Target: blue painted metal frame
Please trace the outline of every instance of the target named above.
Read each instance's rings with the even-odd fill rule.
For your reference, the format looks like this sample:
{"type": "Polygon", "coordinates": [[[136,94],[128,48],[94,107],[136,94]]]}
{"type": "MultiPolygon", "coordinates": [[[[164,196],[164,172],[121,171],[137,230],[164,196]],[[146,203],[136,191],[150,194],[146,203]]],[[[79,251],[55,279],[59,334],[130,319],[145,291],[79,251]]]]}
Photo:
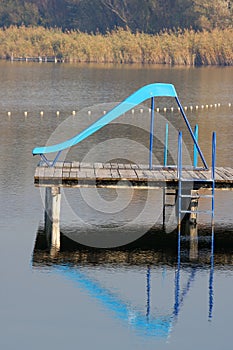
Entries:
{"type": "Polygon", "coordinates": [[[183,108],[178,98],[179,97],[175,97],[177,103],[180,109],[182,115],[187,126],[194,143],[200,156],[202,161],[205,168],[208,169],[208,166],[203,154],[196,139],[189,122],[186,116],[183,108]]]}
{"type": "Polygon", "coordinates": [[[37,147],[33,149],[32,154],[35,155],[40,155],[43,159],[43,155],[50,153],[57,153],[57,155],[51,164],[45,157],[47,165],[53,166],[56,162],[60,154],[59,152],[76,145],[120,116],[146,100],[151,98],[153,102],[152,114],[151,118],[150,149],[150,155],[149,166],[152,167],[153,139],[153,135],[154,113],[154,97],[171,97],[175,98],[178,105],[180,109],[181,113],[190,133],[205,168],[208,168],[206,161],[202,153],[188,120],[186,116],[179,100],[175,89],[172,84],[155,83],[147,85],[141,88],[128,97],[114,108],[100,118],[95,122],[80,133],[76,135],[72,138],[60,143],[53,145],[49,146],[37,147]]]}
{"type": "Polygon", "coordinates": [[[164,150],[164,164],[165,168],[167,166],[168,150],[168,134],[169,130],[168,123],[166,123],[165,132],[164,150]]]}
{"type": "Polygon", "coordinates": [[[181,190],[182,172],[182,133],[183,132],[179,131],[178,138],[178,153],[177,168],[178,186],[178,227],[180,227],[181,223],[181,209],[182,199],[181,194],[182,196],[181,190]]]}
{"type": "MultiPolygon", "coordinates": [[[[194,144],[193,151],[193,164],[194,168],[196,168],[198,164],[198,154],[196,144],[194,144]]],[[[196,124],[195,127],[194,131],[194,135],[198,143],[198,124],[196,124]]]]}
{"type": "Polygon", "coordinates": [[[212,182],[213,180],[212,185],[212,221],[211,219],[212,227],[214,224],[214,220],[215,202],[215,175],[216,157],[216,134],[217,133],[213,132],[212,139],[212,182]]]}
{"type": "Polygon", "coordinates": [[[149,168],[151,171],[152,167],[153,150],[153,145],[154,129],[154,97],[152,97],[151,100],[151,115],[150,132],[150,139],[149,156],[149,168]]]}

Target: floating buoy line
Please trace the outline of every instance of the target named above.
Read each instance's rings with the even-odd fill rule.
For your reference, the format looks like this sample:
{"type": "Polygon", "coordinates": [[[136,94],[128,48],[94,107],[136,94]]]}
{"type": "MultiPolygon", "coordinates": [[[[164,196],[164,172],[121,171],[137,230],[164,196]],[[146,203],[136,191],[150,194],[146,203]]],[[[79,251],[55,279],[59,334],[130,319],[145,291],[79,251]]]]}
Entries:
{"type": "MultiPolygon", "coordinates": [[[[231,108],[233,105],[233,103],[224,104],[224,105],[220,103],[217,103],[213,104],[208,104],[184,106],[183,109],[186,111],[197,111],[211,109],[217,109],[221,107],[227,107],[231,108]]],[[[180,111],[180,107],[158,107],[154,109],[157,112],[171,112],[180,111]]],[[[31,113],[28,111],[24,111],[23,113],[24,117],[28,117],[31,113]]],[[[45,111],[40,111],[39,114],[42,118],[45,114],[45,111]]],[[[7,114],[8,118],[12,116],[12,112],[8,110],[7,114]]],[[[78,112],[74,110],[71,113],[71,115],[75,116],[78,112]]],[[[55,113],[56,116],[59,117],[61,113],[57,110],[55,113]]],[[[90,117],[93,111],[89,110],[88,110],[87,113],[90,117]]],[[[140,108],[139,111],[141,113],[145,112],[143,108],[140,108]]],[[[131,113],[135,115],[135,109],[131,109],[131,113]]],[[[103,110],[103,114],[107,113],[106,109],[104,112],[103,110]]],[[[150,108],[146,109],[150,112],[151,110],[150,108]]]]}

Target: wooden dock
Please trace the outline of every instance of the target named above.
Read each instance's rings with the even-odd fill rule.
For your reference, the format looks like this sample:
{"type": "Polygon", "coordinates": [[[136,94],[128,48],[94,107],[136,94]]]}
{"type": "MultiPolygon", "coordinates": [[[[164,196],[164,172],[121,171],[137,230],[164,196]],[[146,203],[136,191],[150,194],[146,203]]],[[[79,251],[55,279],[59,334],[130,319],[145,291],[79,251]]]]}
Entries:
{"type": "MultiPolygon", "coordinates": [[[[178,179],[176,167],[159,167],[153,166],[152,170],[148,170],[148,165],[109,163],[98,163],[62,162],[57,162],[55,166],[51,167],[42,162],[36,169],[34,179],[35,186],[40,187],[106,187],[110,188],[123,187],[153,188],[164,188],[162,187],[178,189],[178,179]]],[[[207,180],[211,179],[211,170],[206,170],[199,168],[197,169],[183,169],[182,174],[183,178],[193,182],[192,185],[194,189],[204,188],[209,187],[207,180]]],[[[233,188],[233,168],[227,167],[215,167],[215,188],[222,189],[229,189],[233,188]]]]}

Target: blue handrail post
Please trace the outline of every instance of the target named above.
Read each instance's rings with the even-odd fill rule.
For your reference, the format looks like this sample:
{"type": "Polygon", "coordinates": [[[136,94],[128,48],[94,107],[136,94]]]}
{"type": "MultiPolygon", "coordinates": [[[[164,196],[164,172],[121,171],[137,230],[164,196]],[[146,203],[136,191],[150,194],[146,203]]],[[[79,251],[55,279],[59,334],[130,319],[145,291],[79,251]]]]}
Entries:
{"type": "Polygon", "coordinates": [[[177,176],[179,180],[181,178],[182,168],[182,131],[179,131],[178,138],[178,152],[177,169],[177,176]]]}
{"type": "Polygon", "coordinates": [[[213,227],[214,224],[214,216],[215,198],[215,175],[216,157],[216,132],[213,132],[212,139],[212,182],[213,180],[212,185],[212,218],[211,223],[213,227]]]}
{"type": "Polygon", "coordinates": [[[150,170],[152,169],[152,165],[153,149],[153,145],[154,123],[154,97],[152,97],[151,100],[151,115],[150,132],[150,138],[149,155],[149,168],[150,170]]]}
{"type": "Polygon", "coordinates": [[[165,131],[165,135],[164,150],[164,164],[165,168],[167,166],[167,162],[168,148],[168,123],[166,123],[165,131]]]}
{"type": "MultiPolygon", "coordinates": [[[[195,143],[194,142],[193,153],[193,167],[196,168],[198,163],[198,153],[197,148],[195,143]]],[[[195,125],[194,134],[195,138],[198,144],[198,124],[195,125]]]]}
{"type": "Polygon", "coordinates": [[[178,153],[177,168],[178,186],[178,227],[180,227],[181,223],[181,186],[182,168],[182,131],[179,131],[178,140],[178,153]]]}

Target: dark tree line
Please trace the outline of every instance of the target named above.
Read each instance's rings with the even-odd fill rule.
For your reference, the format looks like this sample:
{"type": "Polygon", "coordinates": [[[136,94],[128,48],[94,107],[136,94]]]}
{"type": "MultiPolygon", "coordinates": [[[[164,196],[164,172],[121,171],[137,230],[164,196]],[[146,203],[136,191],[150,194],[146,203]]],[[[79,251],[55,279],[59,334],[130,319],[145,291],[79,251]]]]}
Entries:
{"type": "Polygon", "coordinates": [[[180,28],[192,28],[196,30],[200,30],[204,29],[211,30],[215,28],[225,29],[233,26],[233,0],[30,0],[0,0],[0,27],[8,27],[11,25],[39,26],[52,27],[58,27],[67,30],[76,29],[86,32],[99,32],[104,33],[117,27],[129,28],[133,32],[139,31],[149,33],[157,33],[165,28],[167,29],[180,28]]]}

